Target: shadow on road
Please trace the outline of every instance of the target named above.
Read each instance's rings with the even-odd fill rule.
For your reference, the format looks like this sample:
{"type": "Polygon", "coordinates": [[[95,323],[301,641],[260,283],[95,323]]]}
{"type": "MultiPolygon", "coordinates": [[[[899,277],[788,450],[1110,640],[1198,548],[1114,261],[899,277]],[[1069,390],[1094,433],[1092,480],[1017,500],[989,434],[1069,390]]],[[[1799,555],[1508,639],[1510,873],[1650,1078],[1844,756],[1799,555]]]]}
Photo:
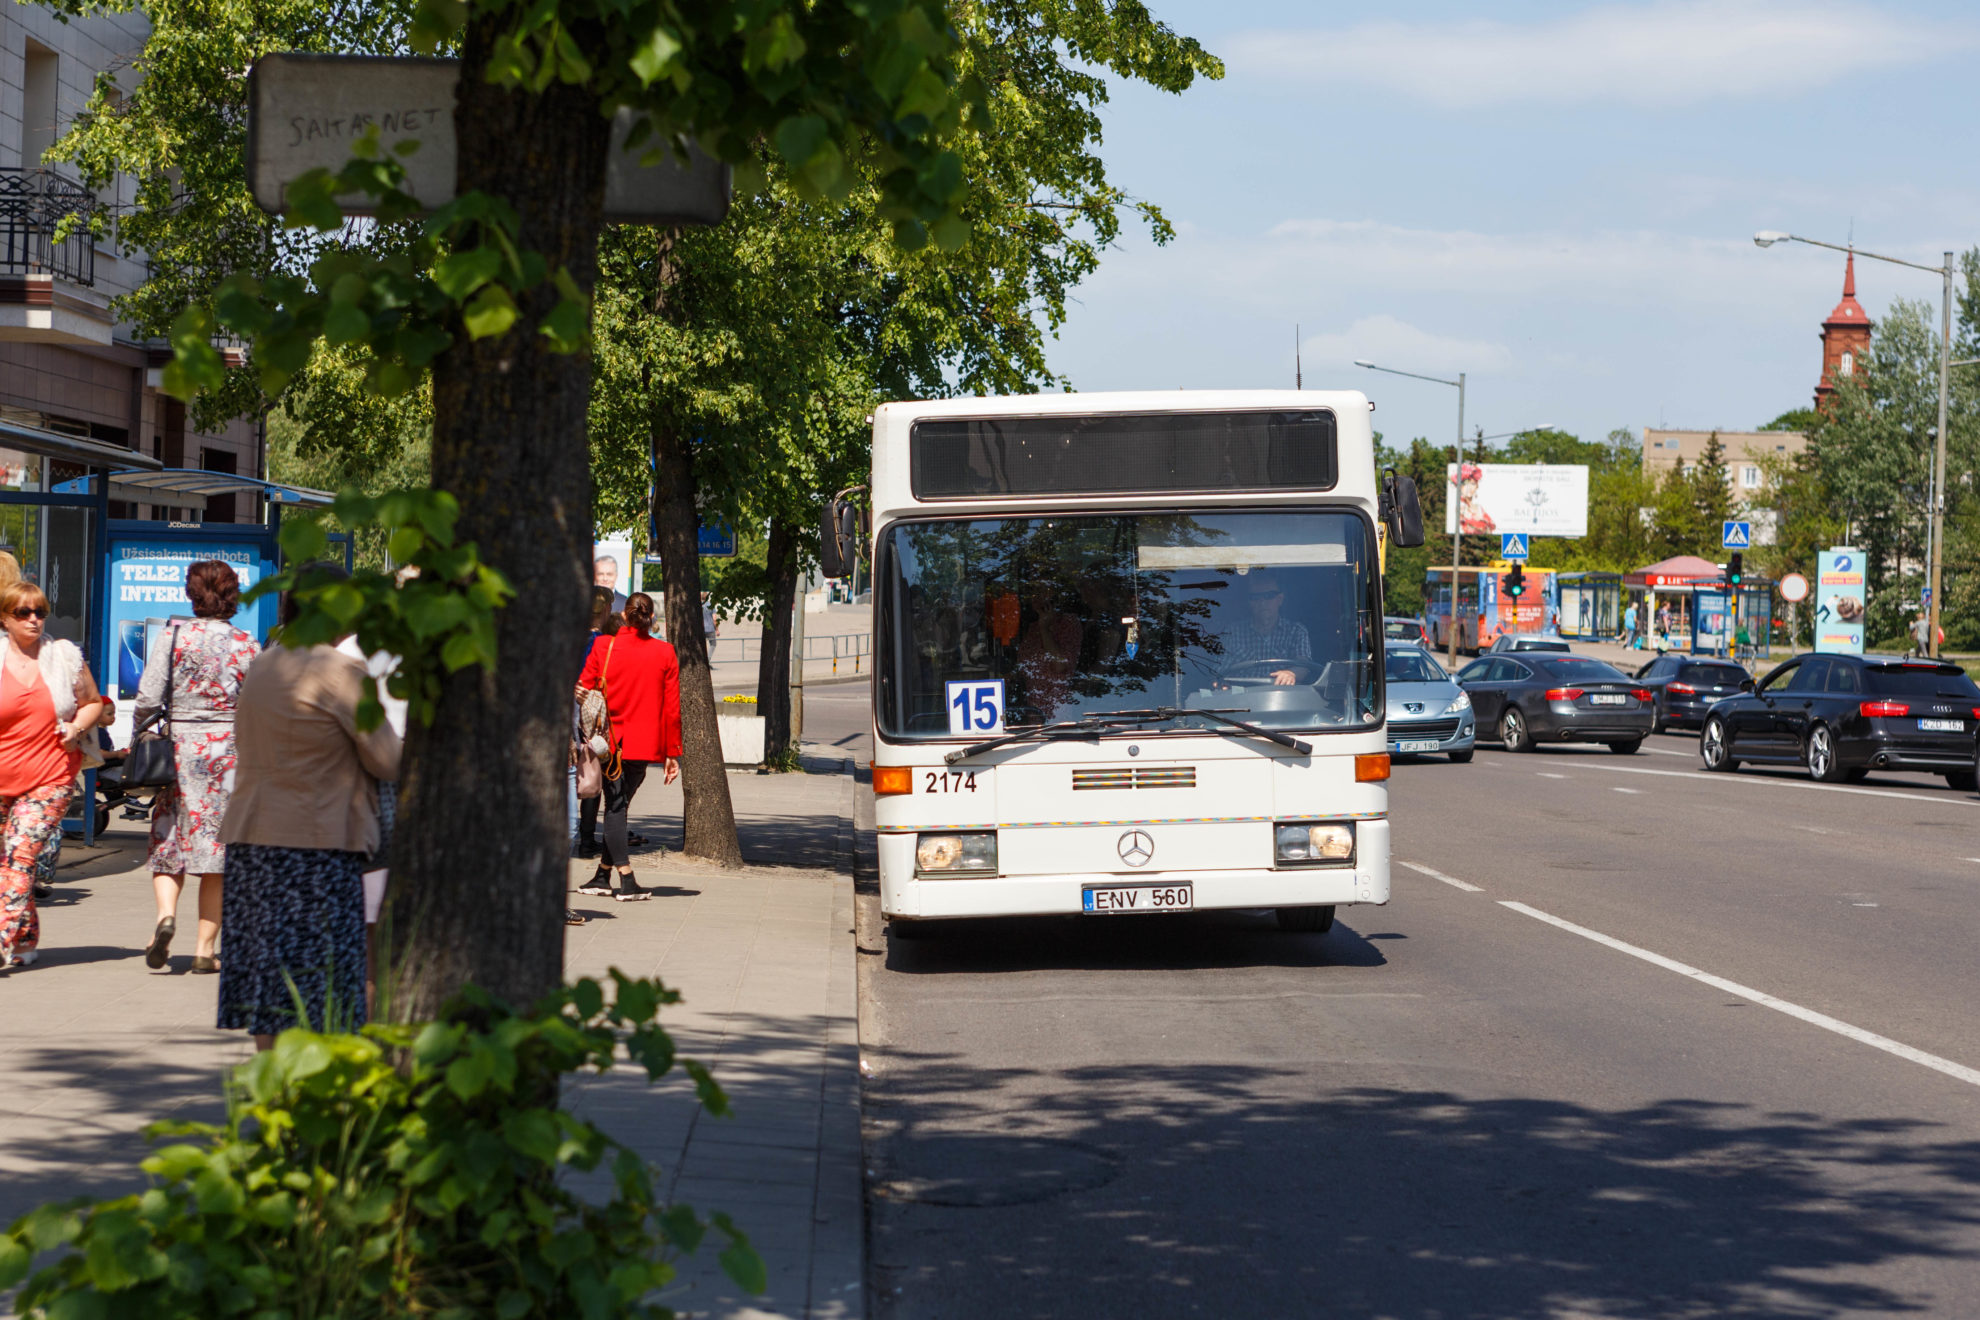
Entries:
{"type": "Polygon", "coordinates": [[[1238,967],[1377,967],[1387,962],[1381,950],[1341,921],[1327,935],[1281,933],[1270,914],[1221,911],[1162,916],[981,918],[932,923],[926,935],[910,941],[889,937],[887,970],[912,975],[974,974],[1044,970],[1212,969],[1238,967]]]}
{"type": "Polygon", "coordinates": [[[870,1096],[874,1292],[882,1317],[1292,1316],[1479,1317],[1605,1316],[1654,1318],[1959,1312],[1953,1261],[1972,1261],[1980,1204],[1980,1142],[1924,1122],[1832,1120],[1676,1099],[1614,1112],[1568,1102],[1375,1087],[1312,1088],[1312,1074],[1243,1066],[1102,1066],[1051,1073],[979,1070],[948,1056],[894,1058],[870,1096]]]}

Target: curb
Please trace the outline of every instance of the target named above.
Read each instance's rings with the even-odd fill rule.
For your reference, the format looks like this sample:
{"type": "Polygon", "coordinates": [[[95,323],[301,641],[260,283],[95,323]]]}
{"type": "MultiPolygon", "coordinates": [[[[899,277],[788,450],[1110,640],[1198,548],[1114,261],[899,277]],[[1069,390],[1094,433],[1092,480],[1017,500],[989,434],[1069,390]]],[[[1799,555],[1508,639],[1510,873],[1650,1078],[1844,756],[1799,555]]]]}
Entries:
{"type": "Polygon", "coordinates": [[[848,755],[839,772],[839,826],[835,851],[833,912],[835,948],[828,975],[826,1010],[831,1019],[821,1079],[822,1099],[812,1245],[805,1315],[816,1320],[864,1320],[867,1269],[862,1140],[857,973],[854,928],[854,873],[856,860],[855,797],[856,762],[848,755]]]}

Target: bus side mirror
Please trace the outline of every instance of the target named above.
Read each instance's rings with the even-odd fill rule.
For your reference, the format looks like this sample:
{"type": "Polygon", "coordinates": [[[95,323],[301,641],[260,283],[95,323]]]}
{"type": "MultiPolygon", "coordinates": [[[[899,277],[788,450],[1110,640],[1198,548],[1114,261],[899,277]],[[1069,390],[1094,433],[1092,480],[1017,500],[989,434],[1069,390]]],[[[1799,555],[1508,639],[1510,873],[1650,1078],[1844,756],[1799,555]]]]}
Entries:
{"type": "Polygon", "coordinates": [[[1381,515],[1388,526],[1390,543],[1400,548],[1420,547],[1425,543],[1424,527],[1417,488],[1413,478],[1398,475],[1391,469],[1385,473],[1380,504],[1381,515]]]}
{"type": "Polygon", "coordinates": [[[829,578],[843,578],[851,575],[858,556],[860,525],[859,511],[849,501],[835,496],[825,507],[821,520],[820,562],[822,575],[829,578]]]}

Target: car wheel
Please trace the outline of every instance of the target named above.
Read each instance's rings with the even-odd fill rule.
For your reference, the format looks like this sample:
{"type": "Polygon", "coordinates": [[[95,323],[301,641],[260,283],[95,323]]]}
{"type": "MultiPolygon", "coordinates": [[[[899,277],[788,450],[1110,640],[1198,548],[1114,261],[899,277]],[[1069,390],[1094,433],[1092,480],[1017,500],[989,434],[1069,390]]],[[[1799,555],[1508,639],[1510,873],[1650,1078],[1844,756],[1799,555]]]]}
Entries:
{"type": "Polygon", "coordinates": [[[1949,787],[1962,792],[1972,792],[1980,788],[1980,776],[1976,776],[1976,772],[1972,770],[1948,773],[1945,777],[1949,787]]]}
{"type": "Polygon", "coordinates": [[[1826,783],[1840,782],[1844,775],[1837,763],[1833,733],[1826,725],[1817,724],[1810,731],[1805,748],[1805,762],[1812,779],[1826,783]]]}
{"type": "Polygon", "coordinates": [[[1641,745],[1641,739],[1608,742],[1607,746],[1612,753],[1623,755],[1629,755],[1637,753],[1641,745]]]}
{"type": "Polygon", "coordinates": [[[1453,751],[1449,753],[1450,761],[1457,764],[1466,764],[1473,760],[1475,749],[1467,749],[1460,751],[1453,751]]]}
{"type": "Polygon", "coordinates": [[[1499,724],[1500,739],[1509,752],[1530,752],[1534,744],[1522,714],[1517,708],[1509,708],[1503,712],[1499,724]]]}
{"type": "Polygon", "coordinates": [[[1333,927],[1336,909],[1334,905],[1319,906],[1283,907],[1275,909],[1275,919],[1280,930],[1297,933],[1325,933],[1333,927]]]}
{"type": "Polygon", "coordinates": [[[1655,734],[1662,734],[1671,726],[1661,713],[1653,715],[1653,724],[1651,732],[1655,734]]]}
{"type": "Polygon", "coordinates": [[[1731,757],[1725,727],[1721,720],[1714,718],[1705,722],[1700,741],[1701,756],[1706,771],[1729,772],[1737,769],[1738,762],[1731,757]]]}

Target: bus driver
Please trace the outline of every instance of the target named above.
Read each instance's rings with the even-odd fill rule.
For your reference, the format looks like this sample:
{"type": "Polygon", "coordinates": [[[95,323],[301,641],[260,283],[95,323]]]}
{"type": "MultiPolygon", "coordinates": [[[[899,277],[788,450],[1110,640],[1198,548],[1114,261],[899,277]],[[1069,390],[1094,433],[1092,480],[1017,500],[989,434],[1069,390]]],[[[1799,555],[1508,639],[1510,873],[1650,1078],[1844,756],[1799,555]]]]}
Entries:
{"type": "MultiPolygon", "coordinates": [[[[1311,660],[1311,641],[1305,625],[1280,617],[1284,594],[1275,575],[1268,572],[1253,572],[1237,579],[1248,612],[1223,634],[1226,670],[1270,660],[1311,660]]],[[[1271,670],[1271,681],[1278,686],[1292,686],[1298,677],[1293,669],[1271,670]]]]}

